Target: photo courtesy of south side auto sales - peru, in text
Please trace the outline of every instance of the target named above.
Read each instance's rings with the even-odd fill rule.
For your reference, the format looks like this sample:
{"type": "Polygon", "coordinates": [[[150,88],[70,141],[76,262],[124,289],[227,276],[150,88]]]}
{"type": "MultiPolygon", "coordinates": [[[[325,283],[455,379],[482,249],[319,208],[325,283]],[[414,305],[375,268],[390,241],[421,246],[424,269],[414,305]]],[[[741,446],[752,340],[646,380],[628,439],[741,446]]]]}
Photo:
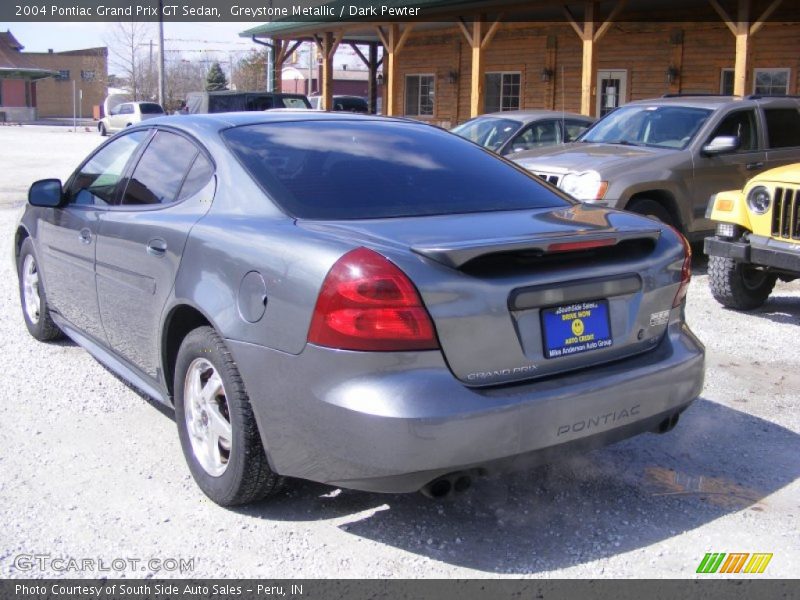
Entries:
{"type": "Polygon", "coordinates": [[[286,596],[287,592],[293,595],[303,595],[303,586],[295,583],[290,586],[278,585],[271,585],[264,583],[255,584],[249,583],[247,587],[239,585],[216,584],[208,585],[189,583],[179,585],[171,583],[135,583],[106,583],[94,585],[69,584],[65,583],[42,585],[14,584],[15,594],[19,595],[48,597],[53,596],[85,596],[100,597],[104,595],[134,596],[151,595],[178,596],[182,595],[223,596],[237,596],[245,592],[254,593],[260,596],[286,596]]]}

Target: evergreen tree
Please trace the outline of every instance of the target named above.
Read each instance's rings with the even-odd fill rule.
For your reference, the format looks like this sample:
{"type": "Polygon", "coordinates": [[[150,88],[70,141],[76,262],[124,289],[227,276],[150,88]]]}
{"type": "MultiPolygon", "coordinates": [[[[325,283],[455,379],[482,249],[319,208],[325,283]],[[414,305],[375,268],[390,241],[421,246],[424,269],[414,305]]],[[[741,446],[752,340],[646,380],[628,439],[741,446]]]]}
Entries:
{"type": "Polygon", "coordinates": [[[219,62],[214,62],[209,69],[206,79],[206,91],[220,91],[228,89],[228,80],[221,68],[219,62]]]}

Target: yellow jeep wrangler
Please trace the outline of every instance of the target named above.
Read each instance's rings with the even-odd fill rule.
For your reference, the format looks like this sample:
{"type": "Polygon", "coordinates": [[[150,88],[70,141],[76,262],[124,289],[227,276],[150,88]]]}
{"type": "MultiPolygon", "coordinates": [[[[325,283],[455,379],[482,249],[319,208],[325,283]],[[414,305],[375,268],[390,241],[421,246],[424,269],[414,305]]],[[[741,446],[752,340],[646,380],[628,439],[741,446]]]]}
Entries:
{"type": "Polygon", "coordinates": [[[722,192],[711,197],[705,216],[717,222],[716,235],[705,239],[705,251],[709,258],[709,282],[713,296],[724,306],[740,310],[749,310],[761,306],[769,296],[777,278],[787,282],[800,277],[800,163],[766,171],[751,179],[742,190],[722,192]]]}

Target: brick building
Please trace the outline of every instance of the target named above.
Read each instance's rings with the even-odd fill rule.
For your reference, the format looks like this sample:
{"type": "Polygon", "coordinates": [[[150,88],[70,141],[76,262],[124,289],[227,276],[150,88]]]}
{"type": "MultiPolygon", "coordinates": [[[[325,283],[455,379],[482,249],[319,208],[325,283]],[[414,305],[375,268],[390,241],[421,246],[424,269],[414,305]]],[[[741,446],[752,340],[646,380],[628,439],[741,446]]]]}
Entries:
{"type": "Polygon", "coordinates": [[[107,93],[107,49],[103,47],[60,52],[32,53],[23,51],[24,46],[9,31],[0,32],[0,111],[8,121],[28,121],[43,117],[71,117],[73,113],[73,82],[76,93],[74,99],[79,117],[92,117],[94,105],[101,105],[107,93]]]}
{"type": "MultiPolygon", "coordinates": [[[[371,49],[364,61],[376,82],[380,63],[386,114],[410,116],[448,127],[482,113],[503,109],[557,109],[599,116],[626,102],[671,93],[800,94],[800,26],[796,0],[624,0],[565,2],[550,0],[504,0],[496,2],[437,0],[419,0],[411,3],[424,9],[428,22],[356,23],[351,22],[311,23],[275,21],[248,30],[241,35],[273,38],[280,58],[300,40],[314,40],[323,59],[322,91],[332,74],[332,56],[338,46],[356,42],[371,49]]],[[[332,0],[326,4],[337,7],[345,0],[332,0]]]]}

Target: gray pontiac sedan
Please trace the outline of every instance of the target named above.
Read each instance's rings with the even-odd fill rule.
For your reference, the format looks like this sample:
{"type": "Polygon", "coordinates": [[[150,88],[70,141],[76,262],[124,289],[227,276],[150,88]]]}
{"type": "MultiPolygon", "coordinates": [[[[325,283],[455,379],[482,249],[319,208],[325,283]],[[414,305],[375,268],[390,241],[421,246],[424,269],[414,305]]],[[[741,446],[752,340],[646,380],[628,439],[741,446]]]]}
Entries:
{"type": "Polygon", "coordinates": [[[684,323],[684,300],[690,277],[690,248],[682,236],[668,226],[634,214],[580,204],[505,159],[443,130],[404,120],[343,114],[284,112],[240,113],[153,119],[113,137],[89,156],[65,183],[52,179],[34,183],[14,241],[23,317],[31,334],[42,342],[66,334],[114,372],[175,411],[179,437],[190,470],[201,490],[221,506],[253,502],[277,491],[285,477],[303,478],[342,487],[382,492],[422,491],[437,498],[467,488],[476,475],[528,466],[646,432],[667,432],[702,390],[705,349],[684,323]]]}

